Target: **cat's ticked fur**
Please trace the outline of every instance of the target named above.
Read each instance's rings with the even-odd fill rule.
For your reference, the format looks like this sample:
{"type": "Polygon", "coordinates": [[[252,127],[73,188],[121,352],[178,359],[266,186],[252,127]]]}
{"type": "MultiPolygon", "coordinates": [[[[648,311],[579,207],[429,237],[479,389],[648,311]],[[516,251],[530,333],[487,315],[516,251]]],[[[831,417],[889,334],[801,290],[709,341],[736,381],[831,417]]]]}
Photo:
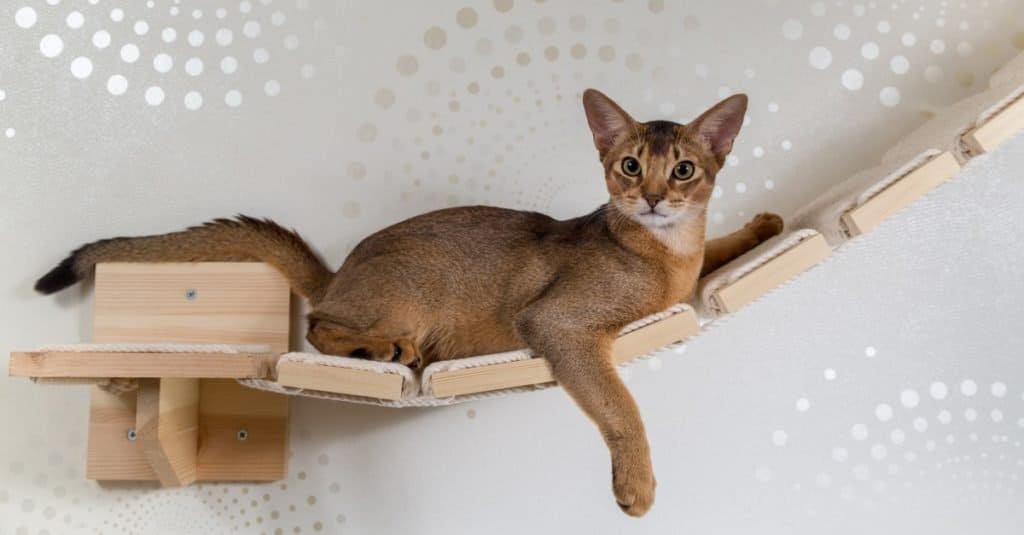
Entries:
{"type": "Polygon", "coordinates": [[[584,107],[603,166],[610,202],[588,215],[563,222],[538,213],[478,206],[441,210],[414,217],[373,234],[357,246],[334,274],[298,235],[271,222],[241,217],[164,235],[104,240],[83,246],[38,281],[36,289],[49,294],[87,277],[97,262],[257,261],[269,262],[288,277],[295,291],[311,301],[307,339],[323,353],[396,361],[421,367],[431,362],[529,347],[549,361],[555,378],[597,426],[611,453],[613,488],[618,505],[629,515],[642,516],[653,504],[655,484],[645,431],[636,405],[610,361],[613,340],[625,325],[691,297],[700,274],[710,272],[782,230],[782,220],[764,213],[733,234],[704,243],[706,208],[718,173],[742,124],[747,101],[743,94],[727,98],[686,126],[665,121],[637,122],[603,94],[589,89],[583,96],[584,107]]]}

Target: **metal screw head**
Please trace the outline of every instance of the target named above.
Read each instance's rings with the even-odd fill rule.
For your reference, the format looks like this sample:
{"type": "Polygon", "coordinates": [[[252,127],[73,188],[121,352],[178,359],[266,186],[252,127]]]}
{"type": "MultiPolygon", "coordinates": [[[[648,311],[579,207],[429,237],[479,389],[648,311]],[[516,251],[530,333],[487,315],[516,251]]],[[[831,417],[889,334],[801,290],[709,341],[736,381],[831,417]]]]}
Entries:
{"type": "Polygon", "coordinates": [[[242,441],[248,440],[247,439],[249,435],[247,430],[243,429],[237,432],[237,440],[242,441]]]}
{"type": "Polygon", "coordinates": [[[134,429],[130,429],[127,433],[127,439],[130,441],[134,441],[137,439],[138,435],[137,431],[134,429]]]}
{"type": "Polygon", "coordinates": [[[195,300],[197,297],[197,291],[194,289],[187,289],[185,293],[185,298],[188,300],[195,300]]]}

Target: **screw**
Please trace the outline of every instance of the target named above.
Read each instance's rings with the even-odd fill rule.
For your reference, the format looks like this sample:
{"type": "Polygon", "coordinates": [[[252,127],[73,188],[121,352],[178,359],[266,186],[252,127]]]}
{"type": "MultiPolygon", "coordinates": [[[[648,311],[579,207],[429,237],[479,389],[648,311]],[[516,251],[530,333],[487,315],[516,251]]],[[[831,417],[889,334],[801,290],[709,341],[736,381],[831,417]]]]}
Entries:
{"type": "Polygon", "coordinates": [[[185,298],[188,300],[195,300],[197,296],[197,291],[194,289],[187,289],[185,293],[185,298]]]}
{"type": "Polygon", "coordinates": [[[248,436],[248,431],[244,429],[237,431],[237,440],[242,441],[243,441],[247,440],[248,436]]]}
{"type": "Polygon", "coordinates": [[[127,433],[127,439],[130,441],[134,441],[137,439],[138,435],[137,431],[134,429],[130,429],[127,433]]]}

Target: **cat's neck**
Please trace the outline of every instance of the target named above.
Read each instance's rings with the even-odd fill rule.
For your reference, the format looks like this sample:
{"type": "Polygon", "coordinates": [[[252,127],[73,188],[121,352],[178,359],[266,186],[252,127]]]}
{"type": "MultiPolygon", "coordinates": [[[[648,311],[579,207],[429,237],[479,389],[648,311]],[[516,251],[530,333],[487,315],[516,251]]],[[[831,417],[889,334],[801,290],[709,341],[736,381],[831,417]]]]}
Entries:
{"type": "Polygon", "coordinates": [[[646,226],[620,212],[610,203],[607,208],[607,224],[610,232],[622,246],[641,256],[648,257],[667,256],[676,261],[689,261],[703,258],[706,226],[706,210],[695,208],[691,209],[670,225],[655,227],[646,226]]]}

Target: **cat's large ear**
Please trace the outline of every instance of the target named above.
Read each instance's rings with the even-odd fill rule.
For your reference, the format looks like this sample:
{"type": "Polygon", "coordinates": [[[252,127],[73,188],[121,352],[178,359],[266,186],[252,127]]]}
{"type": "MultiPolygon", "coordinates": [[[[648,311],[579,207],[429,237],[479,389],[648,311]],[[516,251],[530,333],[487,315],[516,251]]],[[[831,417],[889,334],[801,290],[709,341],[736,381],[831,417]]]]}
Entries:
{"type": "Polygon", "coordinates": [[[634,119],[613,101],[601,92],[594,89],[587,89],[583,95],[583,103],[590,128],[592,132],[595,145],[602,156],[612,147],[630,132],[635,124],[634,119]]]}
{"type": "Polygon", "coordinates": [[[711,108],[691,123],[690,127],[699,140],[711,150],[720,165],[724,162],[726,157],[732,149],[733,143],[741,128],[747,107],[748,99],[745,94],[735,94],[723,100],[711,108]]]}

